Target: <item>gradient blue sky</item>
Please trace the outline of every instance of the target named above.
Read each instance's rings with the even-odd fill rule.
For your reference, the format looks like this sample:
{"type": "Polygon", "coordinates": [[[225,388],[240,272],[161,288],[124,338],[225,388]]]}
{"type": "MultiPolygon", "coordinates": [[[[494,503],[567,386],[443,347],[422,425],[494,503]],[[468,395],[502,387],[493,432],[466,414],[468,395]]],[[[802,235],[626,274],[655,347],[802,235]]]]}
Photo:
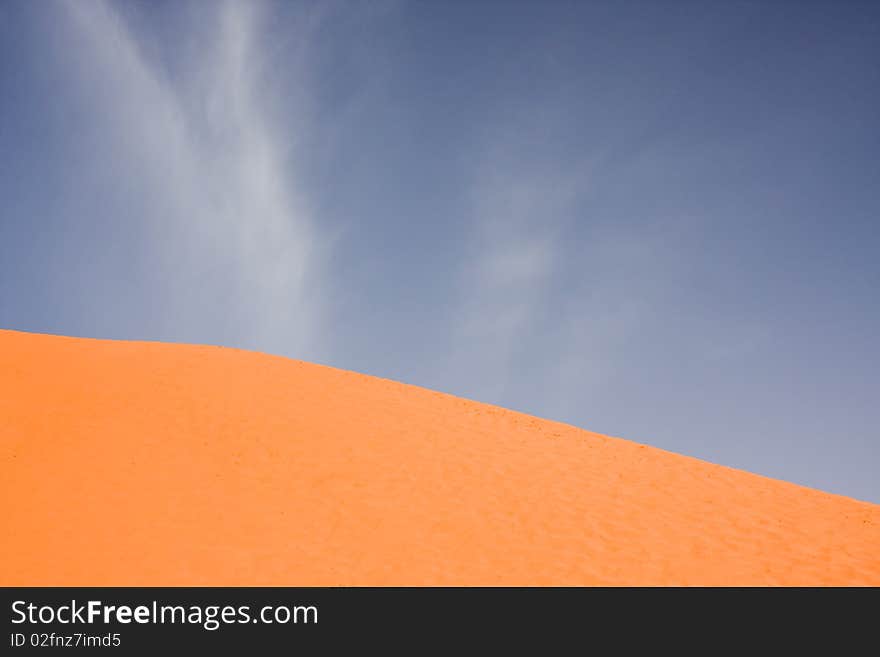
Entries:
{"type": "Polygon", "coordinates": [[[0,11],[0,327],[94,337],[211,343],[266,351],[418,384],[865,500],[880,502],[880,4],[874,2],[266,2],[6,2],[0,11]]]}

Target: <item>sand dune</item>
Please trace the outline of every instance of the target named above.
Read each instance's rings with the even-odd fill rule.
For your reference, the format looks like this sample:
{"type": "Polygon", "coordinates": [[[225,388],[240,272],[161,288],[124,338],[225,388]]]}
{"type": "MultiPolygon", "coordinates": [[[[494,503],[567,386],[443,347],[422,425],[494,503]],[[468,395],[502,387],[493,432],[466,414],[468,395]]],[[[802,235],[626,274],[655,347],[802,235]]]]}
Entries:
{"type": "Polygon", "coordinates": [[[213,347],[77,339],[0,330],[0,585],[880,585],[880,506],[742,472],[530,416],[386,380],[273,356],[213,347]]]}

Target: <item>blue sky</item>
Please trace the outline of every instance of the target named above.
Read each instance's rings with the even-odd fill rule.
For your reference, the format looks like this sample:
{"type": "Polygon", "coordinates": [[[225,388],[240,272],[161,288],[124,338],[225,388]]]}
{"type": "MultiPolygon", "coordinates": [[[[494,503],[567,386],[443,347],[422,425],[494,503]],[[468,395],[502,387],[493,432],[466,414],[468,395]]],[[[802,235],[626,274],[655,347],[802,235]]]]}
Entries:
{"type": "Polygon", "coordinates": [[[857,498],[880,502],[880,303],[880,8],[876,3],[830,2],[99,2],[3,2],[0,15],[0,327],[94,337],[223,344],[301,358],[437,389],[857,498]]]}

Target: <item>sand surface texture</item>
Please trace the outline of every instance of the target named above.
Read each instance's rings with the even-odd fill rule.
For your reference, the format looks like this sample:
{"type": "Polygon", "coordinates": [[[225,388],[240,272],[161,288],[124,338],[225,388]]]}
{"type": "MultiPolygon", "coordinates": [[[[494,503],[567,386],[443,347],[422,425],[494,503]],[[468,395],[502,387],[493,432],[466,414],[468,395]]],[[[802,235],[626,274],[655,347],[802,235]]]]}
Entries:
{"type": "Polygon", "coordinates": [[[880,585],[880,506],[793,485],[549,421],[399,383],[283,358],[217,347],[77,339],[0,330],[0,585],[880,585]]]}

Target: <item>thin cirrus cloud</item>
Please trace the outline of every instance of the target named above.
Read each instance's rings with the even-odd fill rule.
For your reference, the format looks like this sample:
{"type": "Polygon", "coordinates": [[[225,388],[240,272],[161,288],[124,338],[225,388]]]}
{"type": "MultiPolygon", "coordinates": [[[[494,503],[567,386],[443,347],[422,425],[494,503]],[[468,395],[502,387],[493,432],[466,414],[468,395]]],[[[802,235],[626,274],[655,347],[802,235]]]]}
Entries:
{"type": "Polygon", "coordinates": [[[513,403],[517,395],[510,388],[519,376],[517,364],[522,361],[524,352],[534,350],[544,351],[540,338],[543,328],[544,304],[555,283],[554,275],[559,264],[560,243],[567,225],[571,223],[578,194],[585,184],[584,171],[564,172],[545,163],[530,163],[522,149],[509,148],[517,139],[501,140],[486,150],[487,156],[474,174],[470,200],[467,260],[459,267],[457,324],[453,329],[455,338],[450,366],[454,369],[450,378],[469,388],[470,395],[500,403],[513,403]]]}
{"type": "MultiPolygon", "coordinates": [[[[295,88],[285,99],[285,119],[281,126],[271,94],[260,87],[262,68],[271,52],[266,45],[260,5],[232,1],[210,4],[199,16],[200,24],[187,25],[188,45],[175,50],[174,70],[170,72],[151,42],[132,31],[118,4],[99,2],[65,4],[76,52],[74,73],[88,93],[94,120],[101,124],[97,147],[105,177],[133,181],[126,203],[131,211],[123,220],[145,222],[146,248],[155,265],[148,284],[161,289],[151,316],[160,319],[159,334],[176,339],[225,342],[282,353],[308,353],[320,321],[319,274],[322,240],[304,185],[298,184],[297,138],[305,134],[308,124],[308,97],[295,88]]],[[[293,86],[307,84],[293,57],[287,72],[293,86]]],[[[298,29],[305,49],[313,16],[304,15],[298,29]]]]}

